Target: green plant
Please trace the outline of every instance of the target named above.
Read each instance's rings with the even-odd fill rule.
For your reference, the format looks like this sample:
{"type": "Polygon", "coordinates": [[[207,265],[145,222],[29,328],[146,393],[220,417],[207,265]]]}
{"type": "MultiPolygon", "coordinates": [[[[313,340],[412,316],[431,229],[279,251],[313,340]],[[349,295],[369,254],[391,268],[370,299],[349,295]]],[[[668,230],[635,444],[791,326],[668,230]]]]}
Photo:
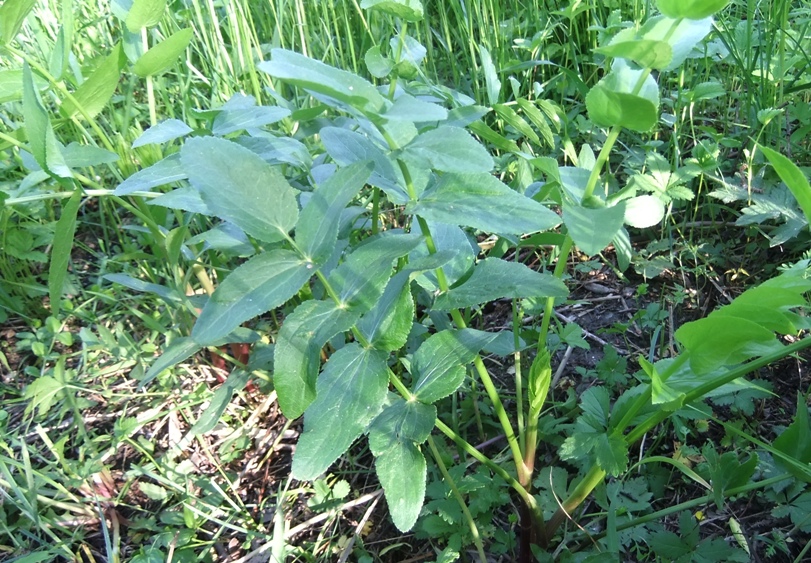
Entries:
{"type": "MultiPolygon", "coordinates": [[[[475,125],[488,111],[455,92],[418,78],[426,50],[406,33],[409,24],[422,18],[419,2],[370,2],[369,6],[401,18],[401,26],[389,58],[376,45],[366,56],[371,74],[390,81],[385,93],[358,76],[279,48],[258,68],[277,81],[308,92],[317,102],[297,99],[290,112],[256,107],[301,122],[299,140],[268,134],[242,122],[238,128],[217,131],[216,122],[235,100],[219,110],[212,136],[187,138],[179,153],[133,176],[116,190],[120,196],[186,178],[190,184],[163,195],[173,207],[214,216],[248,234],[262,250],[221,280],[203,308],[190,336],[177,338],[151,367],[142,384],[201,348],[239,340],[240,324],[286,304],[287,312],[275,341],[273,382],[282,410],[291,419],[304,414],[304,429],[293,462],[293,477],[309,481],[318,477],[364,433],[395,524],[404,531],[413,527],[422,509],[426,486],[425,443],[454,495],[483,561],[485,552],[475,520],[431,435],[434,427],[454,441],[462,454],[477,460],[511,486],[521,499],[522,560],[529,560],[530,544],[549,546],[559,527],[607,475],[622,476],[628,467],[628,447],[656,425],[702,399],[745,387],[744,374],[810,345],[806,339],[784,348],[773,333],[793,334],[807,325],[792,309],[807,305],[803,295],[811,286],[800,266],[747,292],[706,319],[682,326],[675,335],[683,350],[677,357],[653,363],[640,357],[644,376],[613,402],[606,387],[594,387],[582,396],[575,428],[559,448],[559,456],[583,467],[584,475],[550,517],[531,493],[539,438],[538,422],[547,400],[552,371],[547,347],[553,306],[568,294],[562,281],[573,246],[592,256],[613,242],[622,268],[632,261],[626,225],[643,228],[659,223],[681,180],[648,186],[641,179],[614,190],[602,170],[623,129],[646,132],[658,123],[659,94],[650,71],[675,69],[710,30],[711,16],[727,2],[658,2],[663,15],[622,31],[596,51],[613,61],[605,77],[590,90],[586,100],[590,121],[610,130],[597,157],[581,151],[580,167],[561,167],[549,159],[534,162],[550,180],[533,199],[511,189],[492,176],[493,158],[462,126],[475,125]],[[438,415],[437,404],[464,387],[469,365],[486,394],[509,446],[512,471],[482,455],[438,415]],[[470,313],[492,300],[541,299],[545,304],[530,373],[520,371],[520,353],[528,347],[518,330],[492,333],[470,328],[470,313]],[[554,273],[538,273],[519,262],[491,256],[479,260],[463,227],[517,242],[526,233],[550,231],[562,223],[564,229],[544,241],[556,245],[554,273]],[[511,418],[501,394],[480,354],[516,355],[515,415],[511,418]],[[282,156],[309,145],[316,153],[311,171],[308,159],[282,156]],[[346,207],[359,196],[364,205],[359,209],[346,207]],[[247,127],[247,136],[222,137],[247,127]],[[546,205],[562,208],[562,218],[546,205]],[[327,112],[326,120],[309,122],[327,112]]],[[[670,174],[658,158],[653,172],[670,174]]],[[[519,124],[504,106],[499,114],[519,124]]]]}

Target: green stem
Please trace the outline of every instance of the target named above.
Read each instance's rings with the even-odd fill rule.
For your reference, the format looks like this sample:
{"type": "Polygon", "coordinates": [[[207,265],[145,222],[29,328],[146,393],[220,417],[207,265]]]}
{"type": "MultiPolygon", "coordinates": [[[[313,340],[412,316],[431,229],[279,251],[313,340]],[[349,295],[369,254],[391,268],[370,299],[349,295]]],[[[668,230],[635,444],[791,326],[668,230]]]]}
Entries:
{"type": "MultiPolygon", "coordinates": [[[[473,364],[480,378],[507,439],[520,481],[527,484],[532,476],[528,472],[517,436],[514,430],[501,400],[496,387],[479,354],[474,359],[473,364]]],[[[424,237],[430,254],[435,254],[437,250],[427,223],[423,217],[416,216],[421,233],[424,237]]],[[[417,194],[408,168],[402,160],[398,160],[398,164],[403,175],[409,197],[414,202],[417,198],[417,194]]],[[[449,289],[449,284],[442,268],[438,268],[435,272],[440,290],[446,293],[449,289]]],[[[468,326],[458,309],[453,309],[449,312],[454,322],[459,329],[463,329],[468,326]]],[[[380,130],[392,151],[398,148],[396,143],[385,130],[380,130]]]]}
{"type": "MultiPolygon", "coordinates": [[[[671,515],[709,503],[714,501],[714,493],[709,494],[677,504],[643,516],[622,523],[616,526],[615,530],[620,531],[650,522],[659,520],[671,515]]],[[[793,478],[792,474],[786,473],[778,476],[726,490],[725,495],[729,497],[772,486],[785,480],[793,478]]],[[[590,537],[594,540],[604,537],[607,533],[606,531],[590,537]]]]}
{"type": "Polygon", "coordinates": [[[467,507],[463,497],[451,475],[449,473],[437,449],[431,436],[429,435],[427,440],[433,456],[442,474],[443,479],[450,488],[459,505],[470,528],[478,554],[481,563],[487,563],[487,559],[476,523],[467,507]]]}

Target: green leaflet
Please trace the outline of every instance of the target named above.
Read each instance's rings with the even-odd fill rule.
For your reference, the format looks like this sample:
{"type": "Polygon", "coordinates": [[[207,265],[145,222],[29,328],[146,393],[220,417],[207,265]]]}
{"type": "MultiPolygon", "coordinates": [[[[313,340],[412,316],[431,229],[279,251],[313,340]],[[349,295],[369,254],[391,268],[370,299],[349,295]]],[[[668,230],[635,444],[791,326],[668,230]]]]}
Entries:
{"type": "Polygon", "coordinates": [[[401,204],[407,203],[409,199],[404,187],[405,182],[400,171],[382,149],[365,136],[359,133],[346,129],[334,127],[325,127],[320,130],[321,140],[327,152],[334,161],[341,166],[347,166],[357,162],[371,160],[374,164],[374,170],[368,183],[381,188],[393,202],[401,204]]]}
{"type": "Polygon", "coordinates": [[[600,253],[612,242],[622,228],[626,214],[626,203],[623,201],[612,207],[596,208],[589,208],[564,202],[563,220],[573,241],[581,251],[590,256],[600,253]]]}
{"type": "Polygon", "coordinates": [[[274,386],[278,395],[279,405],[286,417],[293,419],[301,415],[316,397],[316,380],[320,367],[320,355],[321,349],[329,339],[353,326],[361,314],[339,308],[333,301],[304,301],[294,312],[286,318],[278,335],[274,353],[274,386]]]}
{"type": "Polygon", "coordinates": [[[776,455],[775,461],[799,479],[805,482],[811,482],[811,472],[807,467],[811,460],[811,427],[809,423],[808,405],[805,397],[798,393],[796,414],[792,422],[774,442],[774,448],[805,466],[802,469],[776,455]]]}
{"type": "Polygon", "coordinates": [[[672,388],[668,385],[666,380],[662,378],[656,367],[643,357],[639,357],[639,361],[640,365],[651,380],[652,404],[656,405],[660,408],[667,410],[669,412],[674,412],[683,406],[685,396],[685,392],[680,392],[672,388]]]}
{"type": "Polygon", "coordinates": [[[448,111],[440,105],[433,103],[420,100],[408,94],[403,93],[399,95],[390,108],[383,114],[387,119],[402,120],[413,122],[426,122],[445,121],[448,117],[448,111]]]}
{"type": "Polygon", "coordinates": [[[127,29],[133,33],[138,33],[142,28],[157,25],[162,17],[166,8],[166,0],[134,0],[127,14],[125,22],[127,29]]]}
{"type": "Polygon", "coordinates": [[[398,442],[395,446],[375,458],[375,469],[379,480],[383,488],[393,522],[400,531],[407,532],[414,526],[421,510],[425,497],[427,468],[425,458],[417,446],[410,442],[398,442]]]}
{"type": "Polygon", "coordinates": [[[340,169],[314,190],[309,201],[300,214],[296,227],[296,243],[308,261],[321,265],[329,258],[335,247],[338,236],[338,229],[342,211],[352,200],[369,178],[373,166],[371,162],[356,163],[340,169]]]}
{"type": "Polygon", "coordinates": [[[651,195],[641,195],[623,201],[625,202],[624,222],[629,225],[636,228],[647,228],[658,224],[664,217],[665,211],[665,207],[660,199],[651,195]]]}
{"type": "Polygon", "coordinates": [[[86,80],[81,84],[73,94],[78,106],[66,99],[59,110],[65,117],[70,117],[78,113],[80,108],[92,119],[103,110],[115,92],[120,78],[124,60],[123,52],[120,41],[111,52],[86,80]]]}
{"type": "Polygon", "coordinates": [[[607,48],[611,49],[613,45],[618,45],[639,42],[652,42],[658,46],[654,47],[658,52],[652,62],[657,65],[648,68],[661,68],[661,70],[672,70],[680,67],[699,42],[712,31],[712,18],[706,18],[697,20],[685,19],[676,20],[663,16],[658,16],[649,19],[641,28],[629,27],[616,34],[607,48]],[[663,54],[664,48],[657,44],[665,41],[669,46],[671,58],[668,63],[664,64],[663,54]]]}
{"type": "Polygon", "coordinates": [[[377,302],[391,275],[393,261],[407,254],[419,245],[423,240],[420,235],[399,233],[395,231],[388,231],[371,238],[349,255],[343,263],[330,274],[329,281],[337,294],[342,307],[362,313],[370,310],[377,302]]]}
{"type": "Polygon", "coordinates": [[[729,2],[729,0],[657,0],[657,5],[660,11],[666,16],[673,18],[686,18],[694,20],[698,20],[706,18],[722,10],[729,2]]]}
{"type": "Polygon", "coordinates": [[[563,282],[551,275],[538,273],[520,263],[506,261],[496,258],[487,258],[475,266],[471,277],[460,285],[438,296],[435,301],[434,308],[440,310],[469,307],[502,298],[553,297],[562,299],[568,297],[568,290],[563,282]]]}
{"type": "Polygon", "coordinates": [[[62,213],[57,223],[54,235],[54,240],[49,267],[49,296],[51,307],[51,315],[57,318],[61,305],[61,300],[63,285],[67,275],[67,271],[73,245],[77,219],[77,215],[81,201],[83,191],[78,187],[62,209],[62,213]]]}
{"type": "MultiPolygon", "coordinates": [[[[290,110],[276,106],[255,106],[251,107],[241,107],[224,109],[217,114],[212,125],[212,133],[217,136],[224,136],[234,132],[252,128],[259,128],[279,121],[287,117],[291,114],[290,110]]],[[[255,142],[266,139],[253,137],[247,137],[255,142]]],[[[237,142],[243,142],[247,138],[238,138],[237,142]]]]}
{"type": "Polygon", "coordinates": [[[230,402],[234,393],[242,390],[247,384],[250,378],[250,373],[242,369],[234,369],[229,375],[226,380],[215,392],[206,408],[190,430],[191,434],[196,436],[207,432],[213,429],[217,423],[230,402]]]}
{"type": "Polygon", "coordinates": [[[132,143],[132,148],[136,148],[142,146],[152,144],[162,144],[187,135],[194,130],[184,122],[177,119],[167,119],[149,128],[132,143]]]}
{"type": "Polygon", "coordinates": [[[445,265],[456,253],[448,250],[441,250],[437,253],[419,258],[412,258],[407,268],[394,275],[387,284],[385,290],[375,306],[358,323],[357,328],[374,348],[393,352],[405,345],[414,320],[414,304],[410,289],[410,280],[419,272],[436,269],[445,265]]]}
{"type": "Polygon", "coordinates": [[[215,291],[204,307],[192,331],[192,338],[201,345],[207,345],[224,337],[245,321],[274,308],[284,303],[299,291],[301,287],[315,272],[313,265],[303,260],[294,252],[282,249],[276,249],[255,256],[234,270],[215,291]]]}
{"type": "Polygon", "coordinates": [[[606,46],[595,49],[595,52],[614,58],[621,57],[632,61],[644,68],[663,69],[669,65],[673,56],[671,46],[664,41],[660,41],[649,39],[639,39],[632,41],[613,41],[606,46]]]}
{"type": "Polygon", "coordinates": [[[65,162],[61,147],[56,138],[47,111],[44,106],[34,82],[32,73],[28,63],[23,64],[23,109],[24,121],[31,151],[36,161],[44,171],[55,176],[64,177],[72,177],[72,172],[65,162]]]}
{"type": "Polygon", "coordinates": [[[139,383],[139,388],[141,388],[151,381],[163,371],[188,358],[200,350],[201,346],[191,338],[187,337],[180,337],[173,340],[168,348],[164,350],[160,357],[157,358],[150,367],[143,379],[139,383]]]}
{"type": "Polygon", "coordinates": [[[0,45],[8,45],[18,33],[24,22],[26,17],[36,4],[36,0],[6,0],[0,7],[0,45]]]}
{"type": "Polygon", "coordinates": [[[141,55],[132,67],[132,71],[140,77],[144,77],[157,75],[169,69],[176,61],[189,45],[193,37],[193,30],[190,28],[185,28],[174,33],[141,55]]]}
{"type": "Polygon", "coordinates": [[[760,146],[760,148],[782,180],[789,189],[799,204],[807,221],[811,224],[811,187],[808,180],[799,168],[787,158],[781,154],[767,147],[760,146]]]}
{"type": "Polygon", "coordinates": [[[586,103],[590,119],[596,124],[605,127],[621,126],[635,131],[646,132],[653,128],[658,120],[659,98],[658,86],[651,76],[646,77],[638,94],[633,93],[637,83],[643,77],[643,71],[631,69],[623,59],[615,59],[611,72],[592,88],[586,98],[586,103]]]}
{"type": "Polygon", "coordinates": [[[522,234],[551,229],[560,223],[560,217],[545,206],[513,190],[488,173],[447,173],[442,176],[436,185],[426,190],[415,205],[407,207],[407,211],[429,220],[454,225],[468,226],[488,233],[511,234],[522,234]]]}
{"type": "Polygon", "coordinates": [[[409,22],[417,22],[423,20],[423,6],[421,0],[362,0],[361,7],[365,9],[374,9],[409,22]]]}
{"type": "Polygon", "coordinates": [[[498,337],[498,333],[489,333],[468,329],[462,330],[444,330],[429,337],[414,354],[411,364],[411,371],[414,381],[411,391],[419,401],[428,404],[445,397],[457,390],[464,380],[466,370],[465,365],[471,362],[479,352],[498,337]]]}
{"type": "Polygon", "coordinates": [[[146,191],[153,188],[188,178],[180,159],[180,154],[176,153],[163,159],[152,165],[137,172],[122,182],[114,191],[114,195],[119,196],[125,196],[137,191],[146,191]]]}
{"type": "Polygon", "coordinates": [[[386,396],[388,381],[387,353],[381,351],[364,349],[357,343],[351,343],[333,354],[318,380],[316,398],[305,415],[304,431],[299,440],[292,464],[292,475],[299,480],[312,480],[324,472],[357,439],[380,412],[386,396]]]}
{"type": "Polygon", "coordinates": [[[388,103],[372,84],[355,74],[337,69],[294,52],[281,49],[272,49],[271,60],[261,63],[258,68],[274,77],[317,94],[322,102],[335,106],[335,100],[365,113],[380,114],[386,109],[388,103]]]}
{"type": "Polygon", "coordinates": [[[426,161],[431,168],[439,171],[464,173],[475,172],[488,172],[493,168],[494,162],[487,150],[466,131],[458,127],[442,126],[419,135],[404,149],[404,153],[426,161]]]}
{"type": "Polygon", "coordinates": [[[389,75],[394,68],[395,64],[392,60],[384,56],[381,51],[380,46],[376,45],[367,50],[364,56],[364,61],[370,74],[376,78],[384,78],[389,75]]]}
{"type": "Polygon", "coordinates": [[[213,137],[195,137],[186,141],[181,151],[181,162],[192,184],[200,193],[207,206],[220,218],[234,223],[250,235],[266,242],[275,242],[285,238],[298,219],[298,207],[295,191],[280,172],[251,151],[233,142],[213,137]]]}
{"type": "Polygon", "coordinates": [[[409,283],[410,279],[410,272],[398,272],[389,282],[381,298],[372,310],[362,318],[358,326],[359,331],[367,338],[371,346],[377,349],[392,352],[404,346],[411,330],[414,320],[415,307],[409,283]]]}
{"type": "Polygon", "coordinates": [[[419,444],[425,441],[430,434],[435,424],[437,412],[435,406],[416,401],[405,401],[397,396],[375,419],[369,429],[369,445],[373,454],[379,456],[402,442],[412,442],[419,444]]]}
{"type": "Polygon", "coordinates": [[[725,365],[733,365],[772,351],[780,346],[774,335],[775,331],[785,334],[791,334],[806,325],[805,321],[790,310],[805,304],[803,294],[811,289],[811,282],[795,272],[787,272],[745,292],[728,305],[712,313],[708,317],[684,325],[677,330],[675,336],[687,349],[690,354],[690,366],[699,374],[706,373],[725,365]]]}

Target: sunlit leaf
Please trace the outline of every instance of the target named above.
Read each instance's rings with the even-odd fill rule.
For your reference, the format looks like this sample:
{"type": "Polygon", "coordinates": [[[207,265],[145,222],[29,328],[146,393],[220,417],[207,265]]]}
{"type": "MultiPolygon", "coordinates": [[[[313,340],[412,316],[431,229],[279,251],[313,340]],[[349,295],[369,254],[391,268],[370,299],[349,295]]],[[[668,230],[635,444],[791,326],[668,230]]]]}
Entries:
{"type": "Polygon", "coordinates": [[[347,450],[381,411],[387,390],[388,380],[387,354],[383,351],[364,349],[357,343],[350,343],[333,354],[317,381],[316,398],[305,413],[304,430],[299,440],[293,460],[292,471],[294,478],[302,480],[312,480],[327,470],[332,463],[347,450]]]}

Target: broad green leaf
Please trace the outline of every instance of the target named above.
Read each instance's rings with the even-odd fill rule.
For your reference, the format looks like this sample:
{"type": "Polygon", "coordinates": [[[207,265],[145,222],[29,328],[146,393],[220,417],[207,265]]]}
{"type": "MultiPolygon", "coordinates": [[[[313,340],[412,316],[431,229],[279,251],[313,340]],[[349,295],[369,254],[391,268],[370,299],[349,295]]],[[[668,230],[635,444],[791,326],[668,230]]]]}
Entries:
{"type": "Polygon", "coordinates": [[[111,52],[94,71],[77,89],[73,94],[78,106],[68,99],[61,105],[60,112],[68,118],[80,112],[80,108],[92,119],[104,109],[114,94],[118,84],[123,66],[123,53],[119,42],[111,52]]]}
{"type": "Polygon", "coordinates": [[[419,135],[403,150],[407,154],[411,154],[428,162],[431,168],[446,172],[489,172],[493,167],[494,163],[488,151],[465,130],[458,127],[442,126],[419,135]]]}
{"type": "Polygon", "coordinates": [[[390,108],[382,115],[389,119],[404,120],[414,122],[419,122],[444,121],[448,116],[448,111],[440,105],[433,103],[420,100],[408,94],[403,93],[399,95],[390,108]]]}
{"type": "Polygon", "coordinates": [[[361,320],[357,325],[358,329],[374,348],[393,352],[405,345],[413,324],[414,312],[414,302],[410,290],[410,280],[419,273],[443,267],[455,255],[453,251],[441,250],[435,253],[421,258],[412,253],[407,267],[396,274],[390,279],[383,294],[375,305],[361,320]]]}
{"type": "Polygon", "coordinates": [[[642,87],[637,94],[633,93],[638,82],[643,76],[644,71],[631,69],[623,59],[615,59],[611,72],[592,88],[586,98],[586,103],[590,119],[597,125],[607,127],[620,126],[636,131],[645,132],[653,128],[658,120],[659,95],[657,84],[651,76],[645,77],[642,87]]]}
{"type": "Polygon", "coordinates": [[[61,147],[56,138],[46,109],[35,86],[31,70],[27,62],[23,64],[23,110],[24,122],[32,154],[41,168],[50,174],[61,177],[71,177],[72,173],[65,161],[61,151],[61,147]]]}
{"type": "Polygon", "coordinates": [[[625,200],[624,223],[636,228],[646,228],[654,226],[660,223],[664,216],[665,208],[661,200],[651,195],[642,195],[625,200]]]}
{"type": "Polygon", "coordinates": [[[425,458],[417,446],[409,442],[398,442],[395,446],[375,458],[375,469],[380,483],[383,487],[390,514],[395,525],[401,532],[406,532],[412,529],[419,515],[423,505],[426,487],[427,466],[425,458]]]}
{"type": "Polygon", "coordinates": [[[416,401],[405,401],[401,398],[397,398],[381,412],[369,428],[369,447],[375,456],[379,456],[394,447],[399,443],[413,442],[420,444],[428,438],[435,424],[437,413],[435,406],[416,401]]]}
{"type": "Polygon", "coordinates": [[[294,252],[282,249],[276,249],[255,256],[235,269],[220,285],[209,299],[195,324],[192,335],[195,341],[201,345],[207,345],[224,337],[247,320],[281,305],[297,293],[301,287],[315,272],[313,265],[303,260],[294,252]]]}
{"type": "Polygon", "coordinates": [[[163,371],[190,357],[203,347],[188,336],[187,337],[175,338],[172,342],[152,364],[142,380],[139,383],[139,388],[141,388],[151,381],[163,371]]]}
{"type": "Polygon", "coordinates": [[[454,225],[468,226],[488,233],[511,234],[522,234],[551,229],[561,223],[559,216],[541,204],[511,189],[489,173],[449,173],[443,175],[435,186],[426,190],[415,205],[409,207],[406,211],[432,221],[454,225]]]}
{"type": "Polygon", "coordinates": [[[399,233],[394,231],[388,231],[378,235],[354,250],[339,267],[332,271],[328,279],[339,299],[342,308],[363,313],[370,310],[378,300],[391,275],[394,260],[407,254],[419,245],[423,240],[420,235],[399,233]]]}
{"type": "Polygon", "coordinates": [[[0,45],[7,45],[12,41],[19,31],[23,24],[27,16],[36,4],[36,0],[5,0],[0,9],[0,45]]]}
{"type": "MultiPolygon", "coordinates": [[[[337,101],[366,113],[381,114],[387,106],[387,101],[371,83],[352,73],[337,69],[294,52],[281,49],[272,49],[271,60],[261,63],[258,68],[274,77],[296,86],[337,101]]],[[[331,101],[322,99],[326,104],[331,101]]]]}
{"type": "Polygon", "coordinates": [[[349,165],[340,169],[314,190],[308,202],[300,214],[296,227],[296,243],[307,260],[319,265],[323,264],[331,255],[337,242],[339,225],[342,212],[366,183],[372,171],[373,164],[369,161],[349,165]]]}
{"type": "Polygon", "coordinates": [[[648,39],[638,39],[633,41],[624,41],[616,42],[612,41],[609,45],[595,49],[595,52],[614,58],[620,57],[633,61],[643,68],[662,69],[669,65],[673,57],[671,45],[666,42],[648,39]]]}
{"type": "Polygon", "coordinates": [[[148,129],[135,140],[132,144],[132,149],[151,144],[161,144],[187,135],[194,130],[185,123],[177,119],[167,119],[148,129]]]}
{"type": "Polygon", "coordinates": [[[242,390],[247,384],[250,378],[250,373],[242,369],[236,369],[231,372],[226,380],[215,392],[210,400],[208,405],[190,430],[190,433],[195,436],[203,434],[213,429],[219,421],[223,413],[229,404],[234,393],[242,390]]]}
{"type": "Polygon", "coordinates": [[[682,325],[675,333],[676,339],[686,348],[690,355],[690,365],[696,373],[701,374],[710,372],[722,366],[738,364],[761,354],[774,351],[779,345],[772,331],[748,319],[726,315],[712,314],[705,318],[682,325]]]}
{"type": "Polygon", "coordinates": [[[565,299],[568,295],[568,290],[563,282],[551,275],[537,272],[518,262],[510,262],[495,258],[486,258],[474,267],[472,276],[460,285],[438,296],[435,301],[434,309],[445,310],[468,307],[503,298],[551,297],[565,299]]]}
{"type": "MultiPolygon", "coordinates": [[[[452,285],[468,273],[473,266],[480,249],[472,237],[458,226],[427,221],[437,253],[447,252],[452,254],[452,259],[441,267],[449,284],[452,285]]],[[[433,294],[439,290],[439,283],[434,272],[429,270],[416,278],[417,283],[433,294]]],[[[409,265],[413,264],[416,258],[428,256],[430,253],[426,245],[422,245],[413,251],[409,257],[409,265]]]]}
{"type": "MultiPolygon", "coordinates": [[[[774,442],[774,448],[807,467],[811,462],[811,427],[809,421],[808,407],[805,397],[798,392],[796,414],[792,422],[774,442]]],[[[806,482],[811,482],[811,472],[807,469],[803,471],[775,455],[775,461],[799,479],[806,482]]]]}
{"type": "Polygon", "coordinates": [[[771,149],[761,145],[760,148],[769,161],[772,165],[779,176],[789,189],[799,204],[807,221],[811,224],[811,187],[808,180],[799,168],[787,158],[781,154],[771,149]]]}
{"type": "Polygon", "coordinates": [[[581,251],[590,256],[600,253],[610,244],[622,227],[625,219],[625,202],[621,202],[612,207],[596,208],[589,208],[578,205],[574,205],[564,202],[563,220],[575,244],[581,251]]]}
{"type": "Polygon", "coordinates": [[[298,207],[295,191],[280,172],[251,151],[227,140],[211,137],[196,137],[186,141],[181,151],[181,161],[192,185],[199,190],[205,203],[218,217],[236,224],[248,234],[266,242],[275,242],[285,238],[298,219],[298,207]]]}
{"type": "MultiPolygon", "coordinates": [[[[176,209],[209,216],[214,215],[202,199],[199,192],[194,188],[190,186],[185,187],[174,189],[153,199],[147,201],[147,205],[155,205],[172,209],[176,209]]],[[[245,243],[253,249],[253,247],[242,230],[237,227],[232,225],[234,229],[238,229],[245,239],[245,243]]],[[[229,222],[224,224],[231,225],[229,222]]]]}
{"type": "Polygon", "coordinates": [[[663,16],[657,16],[647,20],[645,24],[640,28],[629,27],[616,34],[610,43],[614,44],[643,41],[666,42],[670,47],[672,58],[661,70],[672,70],[680,67],[687,57],[693,53],[694,49],[712,30],[712,18],[706,18],[698,20],[682,19],[676,20],[663,16]]]}
{"type": "Polygon", "coordinates": [[[72,168],[82,168],[117,162],[120,157],[117,153],[95,146],[89,145],[82,145],[74,141],[70,143],[61,150],[67,165],[72,168]]]}
{"type": "Polygon", "coordinates": [[[165,158],[149,167],[139,171],[128,178],[115,189],[114,195],[119,196],[124,196],[139,191],[146,191],[156,187],[186,179],[188,178],[181,161],[179,152],[165,158]]]}
{"type": "Polygon", "coordinates": [[[320,353],[323,346],[334,336],[352,327],[361,315],[339,308],[333,301],[324,301],[310,300],[299,305],[293,313],[286,317],[277,338],[274,354],[274,386],[277,392],[280,407],[287,418],[294,419],[301,415],[316,397],[316,380],[320,366],[320,353]]]}
{"type": "Polygon", "coordinates": [[[362,0],[361,7],[365,9],[372,9],[381,11],[392,16],[397,17],[409,22],[417,22],[423,20],[423,6],[421,0],[362,0]]]}
{"type": "Polygon", "coordinates": [[[214,120],[212,127],[212,134],[219,136],[223,136],[236,131],[244,130],[250,128],[257,128],[277,122],[289,116],[291,112],[288,109],[277,106],[257,106],[248,108],[226,109],[220,112],[214,120]]]}
{"type": "Polygon", "coordinates": [[[328,154],[339,166],[346,166],[358,162],[370,160],[375,164],[369,183],[382,189],[394,203],[403,204],[410,200],[404,188],[405,182],[400,171],[389,157],[374,143],[362,134],[347,129],[332,127],[325,127],[320,130],[321,140],[328,154]]]}
{"type": "Polygon", "coordinates": [[[132,67],[132,71],[140,77],[144,77],[157,75],[169,69],[176,61],[189,45],[193,37],[193,31],[190,27],[178,31],[152,47],[141,56],[132,67]]]}
{"type": "Polygon", "coordinates": [[[57,317],[60,311],[63,286],[66,278],[74,240],[78,212],[82,197],[82,190],[78,187],[63,207],[60,217],[56,225],[48,275],[49,295],[52,316],[57,317]]]}
{"type": "Polygon", "coordinates": [[[127,29],[131,32],[136,33],[145,27],[151,27],[157,25],[160,21],[165,11],[167,2],[166,0],[134,0],[127,14],[125,22],[127,29]]]}
{"type": "Polygon", "coordinates": [[[395,65],[393,61],[383,55],[379,46],[376,45],[367,50],[364,56],[365,63],[370,74],[376,78],[384,78],[390,74],[395,65]]]}
{"type": "Polygon", "coordinates": [[[252,131],[252,136],[238,136],[234,141],[260,155],[263,159],[272,164],[290,164],[303,170],[309,170],[312,165],[312,158],[306,146],[299,141],[290,137],[279,137],[263,131],[252,131]]]}
{"type": "Polygon", "coordinates": [[[698,20],[706,18],[722,10],[728,4],[730,0],[657,0],[657,5],[662,14],[671,18],[685,18],[694,20],[698,20]]]}
{"type": "Polygon", "coordinates": [[[399,272],[389,281],[383,294],[375,306],[358,324],[358,328],[374,348],[387,351],[395,351],[405,345],[413,323],[415,307],[408,282],[410,278],[410,272],[399,272]]]}
{"type": "Polygon", "coordinates": [[[465,365],[471,362],[479,352],[497,338],[499,334],[466,329],[464,330],[445,330],[434,334],[421,344],[412,358],[410,370],[415,381],[412,387],[412,392],[419,401],[428,404],[432,403],[451,394],[457,390],[464,380],[466,370],[465,365]]]}
{"type": "Polygon", "coordinates": [[[312,480],[327,470],[332,463],[348,449],[380,412],[387,393],[388,379],[387,354],[383,351],[364,349],[357,343],[350,343],[333,354],[317,381],[316,398],[305,414],[304,431],[299,440],[292,464],[292,475],[299,480],[312,480]]]}

